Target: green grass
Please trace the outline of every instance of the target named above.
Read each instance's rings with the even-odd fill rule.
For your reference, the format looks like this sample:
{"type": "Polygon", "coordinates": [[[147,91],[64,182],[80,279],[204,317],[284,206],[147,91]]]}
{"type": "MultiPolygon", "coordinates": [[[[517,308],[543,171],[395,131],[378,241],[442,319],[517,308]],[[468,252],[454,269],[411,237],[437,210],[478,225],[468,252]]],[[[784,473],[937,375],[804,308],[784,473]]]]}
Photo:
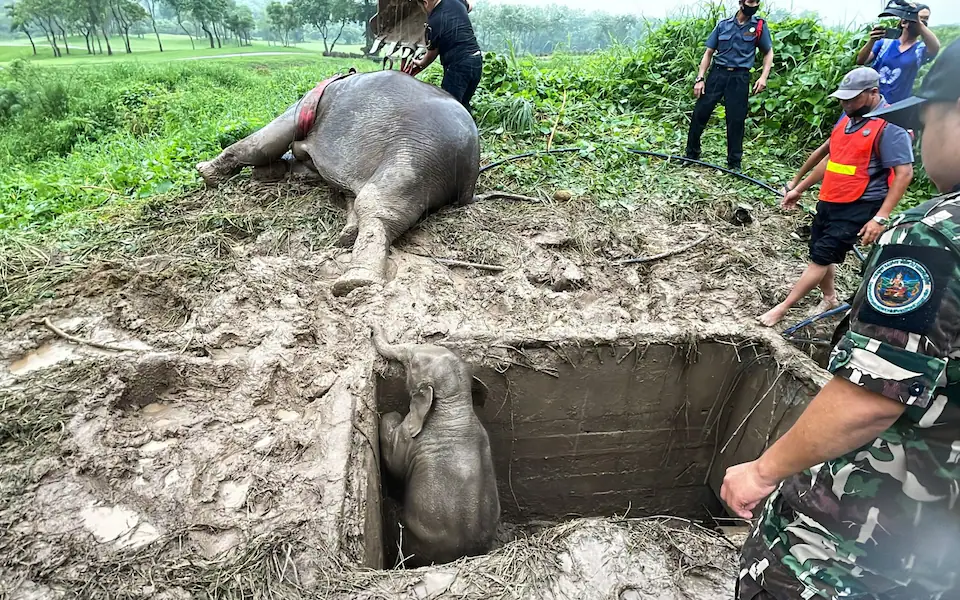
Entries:
{"type": "MultiPolygon", "coordinates": [[[[155,35],[151,34],[142,38],[130,36],[132,53],[126,54],[123,40],[117,36],[110,39],[113,55],[106,54],[106,45],[102,46],[105,53],[92,55],[87,53],[84,37],[68,37],[71,54],[67,56],[61,39],[58,44],[63,54],[60,58],[54,57],[52,50],[44,38],[36,38],[37,54],[35,57],[27,39],[0,42],[0,65],[19,59],[51,66],[79,65],[121,61],[162,62],[199,57],[266,52],[323,54],[323,41],[310,41],[287,47],[254,39],[250,46],[238,46],[235,41],[222,41],[224,47],[210,49],[208,40],[194,38],[195,50],[186,35],[160,35],[164,50],[160,52],[155,35]]],[[[360,45],[338,45],[334,48],[336,52],[360,53],[360,45]]],[[[263,55],[262,59],[269,61],[273,58],[263,55]]]]}
{"type": "MultiPolygon", "coordinates": [[[[188,56],[238,52],[236,47],[192,51],[184,37],[170,40],[170,52],[153,52],[147,37],[134,54],[107,58],[79,55],[70,69],[54,68],[68,59],[13,60],[0,69],[0,276],[6,264],[16,264],[26,248],[55,247],[58,254],[84,253],[109,231],[112,239],[124,239],[116,227],[137,220],[144,210],[162,211],[203,187],[193,166],[270,121],[321,79],[352,66],[365,71],[379,69],[377,61],[320,57],[315,43],[287,49],[281,57],[250,56],[220,60],[170,60],[188,56]]],[[[779,198],[756,186],[709,170],[688,169],[624,152],[627,146],[681,155],[694,104],[691,87],[702,40],[713,26],[715,14],[669,20],[643,44],[580,56],[558,54],[545,58],[486,55],[483,80],[474,100],[475,116],[481,131],[482,164],[509,155],[544,149],[553,131],[552,148],[576,146],[580,152],[529,159],[506,165],[481,177],[481,188],[550,196],[561,187],[611,210],[629,212],[644,203],[656,203],[671,219],[688,220],[733,200],[773,205],[779,198]]],[[[799,19],[781,24],[773,33],[781,50],[766,94],[751,97],[743,166],[746,174],[774,185],[782,184],[825,138],[841,111],[837,103],[826,97],[852,63],[863,33],[829,31],[812,21],[799,19]]],[[[704,137],[704,160],[722,165],[725,157],[724,109],[718,107],[704,137]]],[[[918,203],[933,191],[918,162],[917,176],[900,208],[918,203]]],[[[439,86],[443,71],[437,63],[418,77],[439,86]]],[[[284,51],[277,46],[254,45],[245,51],[284,51]]]]}

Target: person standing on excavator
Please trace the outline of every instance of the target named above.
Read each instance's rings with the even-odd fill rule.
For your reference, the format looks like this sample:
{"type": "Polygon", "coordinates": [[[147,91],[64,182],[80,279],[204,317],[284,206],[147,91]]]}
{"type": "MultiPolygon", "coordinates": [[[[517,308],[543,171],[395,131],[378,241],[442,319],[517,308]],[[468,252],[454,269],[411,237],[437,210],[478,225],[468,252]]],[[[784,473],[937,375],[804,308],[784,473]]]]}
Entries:
{"type": "Polygon", "coordinates": [[[439,56],[444,72],[441,87],[459,101],[467,110],[472,112],[470,102],[479,84],[482,74],[482,54],[467,13],[472,10],[473,0],[422,0],[428,15],[426,28],[427,53],[413,63],[418,70],[426,69],[439,56]]]}

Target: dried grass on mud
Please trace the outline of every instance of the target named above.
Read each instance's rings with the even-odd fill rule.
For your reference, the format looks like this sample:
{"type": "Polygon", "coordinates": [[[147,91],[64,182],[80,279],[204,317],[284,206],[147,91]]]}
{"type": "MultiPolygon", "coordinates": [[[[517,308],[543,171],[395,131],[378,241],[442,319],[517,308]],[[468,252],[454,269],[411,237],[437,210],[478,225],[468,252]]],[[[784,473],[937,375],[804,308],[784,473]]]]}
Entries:
{"type": "Polygon", "coordinates": [[[601,210],[586,199],[524,203],[492,201],[433,214],[394,245],[388,284],[335,299],[329,288],[349,262],[349,252],[332,246],[346,218],[323,191],[291,183],[265,185],[241,179],[222,189],[144,208],[138,218],[108,226],[99,234],[49,249],[7,239],[0,255],[4,289],[0,385],[4,389],[0,452],[0,589],[30,581],[51,598],[57,588],[86,597],[134,598],[349,597],[415,597],[417,585],[461,597],[559,597],[576,585],[620,585],[627,599],[631,581],[657,581],[665,595],[701,586],[702,597],[718,597],[733,585],[733,551],[723,540],[699,530],[656,521],[587,520],[560,526],[430,574],[365,571],[357,566],[361,534],[342,520],[343,503],[356,491],[329,462],[351,463],[350,440],[330,437],[358,408],[348,400],[371,378],[376,362],[367,342],[369,320],[381,321],[395,340],[487,339],[612,339],[640,329],[668,338],[695,332],[776,338],[753,323],[753,317],[784,296],[806,260],[802,244],[789,236],[805,218],[757,207],[752,225],[730,224],[735,201],[726,197],[678,211],[666,199],[653,197],[635,210],[601,210]],[[128,505],[139,520],[121,537],[93,534],[77,513],[96,515],[128,505]],[[709,234],[707,241],[675,257],[635,266],[618,266],[615,261],[662,253],[709,234]],[[69,335],[136,350],[113,352],[69,343],[42,325],[45,317],[69,335]],[[502,271],[443,266],[436,257],[502,267],[502,271]],[[606,565],[592,564],[585,551],[600,549],[617,558],[606,565]],[[10,367],[28,357],[40,363],[14,373],[10,367]]]}

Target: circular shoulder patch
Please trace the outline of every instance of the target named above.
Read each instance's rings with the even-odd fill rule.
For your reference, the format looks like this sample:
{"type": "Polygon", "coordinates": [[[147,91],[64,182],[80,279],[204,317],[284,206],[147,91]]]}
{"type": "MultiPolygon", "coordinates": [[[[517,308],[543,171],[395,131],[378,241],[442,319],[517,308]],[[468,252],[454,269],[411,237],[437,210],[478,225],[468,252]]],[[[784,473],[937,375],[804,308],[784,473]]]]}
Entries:
{"type": "Polygon", "coordinates": [[[933,291],[933,281],[927,268],[917,261],[907,258],[896,258],[883,263],[871,277],[866,295],[869,303],[878,312],[889,315],[896,315],[910,312],[922,306],[930,297],[933,291]]]}

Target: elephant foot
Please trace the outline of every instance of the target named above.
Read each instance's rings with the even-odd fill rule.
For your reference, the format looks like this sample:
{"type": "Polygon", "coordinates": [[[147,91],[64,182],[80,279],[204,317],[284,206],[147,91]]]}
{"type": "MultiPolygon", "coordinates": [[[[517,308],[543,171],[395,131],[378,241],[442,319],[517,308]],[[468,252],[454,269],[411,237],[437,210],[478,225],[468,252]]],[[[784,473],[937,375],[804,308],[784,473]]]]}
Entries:
{"type": "Polygon", "coordinates": [[[356,225],[344,227],[344,228],[340,234],[337,244],[339,247],[348,248],[353,246],[358,236],[359,229],[356,225]]]}
{"type": "Polygon", "coordinates": [[[229,176],[229,174],[224,174],[223,170],[217,167],[216,163],[216,159],[213,160],[200,162],[195,167],[203,179],[207,187],[211,189],[217,189],[229,176]]]}
{"type": "Polygon", "coordinates": [[[384,283],[383,278],[379,276],[372,271],[361,267],[348,269],[333,285],[332,292],[334,296],[341,297],[346,295],[355,289],[372,285],[384,283]]]}
{"type": "Polygon", "coordinates": [[[286,179],[289,171],[288,165],[283,161],[278,161],[265,166],[258,166],[253,169],[251,173],[251,179],[256,181],[268,183],[278,182],[286,179]]]}

